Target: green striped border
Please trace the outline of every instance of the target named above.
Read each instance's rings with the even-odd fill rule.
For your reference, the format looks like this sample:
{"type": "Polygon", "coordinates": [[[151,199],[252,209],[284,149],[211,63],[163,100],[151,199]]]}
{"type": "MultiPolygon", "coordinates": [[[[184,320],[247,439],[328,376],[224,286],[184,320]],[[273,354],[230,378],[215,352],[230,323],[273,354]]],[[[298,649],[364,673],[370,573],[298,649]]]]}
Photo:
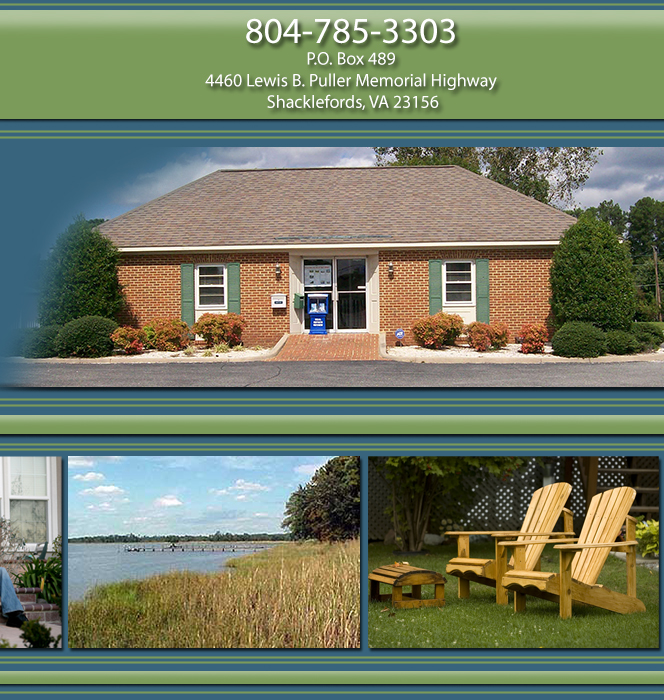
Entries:
{"type": "Polygon", "coordinates": [[[0,130],[0,140],[184,140],[240,138],[250,140],[260,139],[313,141],[322,139],[331,140],[356,140],[397,135],[401,138],[423,138],[478,137],[497,139],[532,138],[566,139],[571,138],[619,138],[624,140],[645,141],[664,137],[664,130],[573,130],[459,130],[401,130],[398,119],[383,119],[385,127],[379,130],[375,128],[363,130],[249,130],[239,129],[194,131],[190,130],[39,130],[0,130]]]}
{"type": "MultiPolygon", "coordinates": [[[[408,415],[334,415],[316,414],[317,435],[599,435],[664,435],[664,416],[638,415],[408,415]]],[[[176,435],[308,435],[312,414],[292,415],[138,415],[125,414],[121,415],[13,415],[0,417],[0,434],[9,435],[176,435]]]]}
{"type": "MultiPolygon", "coordinates": [[[[663,7],[664,3],[658,2],[635,2],[632,6],[627,2],[475,2],[460,2],[454,1],[448,4],[425,2],[415,2],[416,8],[443,8],[447,9],[509,7],[517,9],[556,7],[595,9],[617,8],[634,9],[634,5],[638,7],[663,7]]],[[[152,6],[156,9],[167,7],[176,7],[187,9],[202,7],[231,7],[236,8],[244,6],[239,2],[195,2],[188,4],[173,2],[61,2],[18,2],[0,2],[0,7],[18,7],[24,8],[79,7],[101,8],[110,7],[137,7],[144,8],[152,6]]],[[[319,8],[328,7],[359,8],[404,8],[404,3],[374,2],[353,3],[339,2],[289,2],[287,6],[319,8]]],[[[283,9],[284,3],[250,2],[250,9],[263,7],[283,9]]]]}
{"type": "Polygon", "coordinates": [[[313,671],[300,670],[288,671],[205,671],[123,670],[121,676],[117,670],[71,671],[31,671],[28,678],[24,671],[3,670],[0,684],[5,685],[234,685],[387,685],[391,686],[430,685],[556,685],[658,685],[664,683],[664,671],[577,671],[565,669],[526,671],[519,670],[491,671],[436,671],[423,670],[411,671],[330,671],[321,669],[313,671]]]}
{"type": "Polygon", "coordinates": [[[83,396],[74,398],[31,397],[27,398],[0,398],[0,409],[66,408],[70,410],[77,408],[206,408],[246,409],[265,408],[272,410],[276,408],[316,408],[320,410],[343,408],[372,408],[407,409],[422,408],[430,409],[459,408],[467,409],[486,408],[490,409],[503,408],[556,408],[592,408],[596,409],[643,408],[650,410],[664,407],[664,398],[501,398],[406,398],[336,397],[314,398],[305,397],[293,398],[284,397],[270,398],[206,398],[202,397],[192,398],[181,397],[173,398],[132,397],[116,398],[90,398],[83,396]]]}
{"type": "MultiPolygon", "coordinates": [[[[514,649],[516,653],[508,655],[504,653],[489,657],[482,656],[468,657],[451,656],[448,650],[440,655],[384,656],[373,654],[369,656],[359,656],[359,649],[351,656],[301,656],[295,655],[267,657],[263,655],[242,657],[232,656],[198,656],[194,653],[177,655],[156,655],[137,652],[131,655],[118,655],[108,656],[81,654],[80,650],[74,649],[64,657],[60,655],[51,658],[39,657],[39,664],[52,664],[56,665],[65,663],[81,665],[102,664],[111,665],[120,663],[125,665],[150,663],[160,665],[170,665],[181,662],[189,664],[210,664],[247,665],[251,664],[312,665],[324,663],[326,665],[374,665],[393,664],[401,662],[423,665],[490,665],[516,661],[520,663],[533,665],[545,662],[564,662],[572,665],[595,664],[638,663],[639,667],[663,663],[662,657],[638,658],[633,655],[589,656],[576,656],[554,655],[545,653],[537,656],[519,654],[519,649],[514,649]]],[[[35,657],[25,657],[0,659],[0,665],[27,664],[35,664],[35,657]]],[[[657,650],[643,649],[643,653],[657,653],[657,650]]],[[[486,650],[478,648],[479,653],[486,650]]]]}
{"type": "MultiPolygon", "coordinates": [[[[246,441],[237,441],[224,439],[208,442],[177,442],[171,441],[109,442],[95,441],[87,442],[63,438],[56,442],[26,442],[0,441],[0,448],[17,452],[43,453],[57,451],[75,453],[83,449],[114,451],[118,449],[133,453],[149,453],[155,450],[174,450],[198,453],[213,450],[242,450],[248,454],[271,453],[281,454],[297,449],[308,451],[339,449],[340,441],[328,441],[318,438],[298,440],[264,441],[257,443],[255,439],[246,441]]],[[[453,450],[471,450],[483,453],[490,449],[534,451],[538,454],[547,449],[566,449],[587,451],[601,449],[613,452],[628,449],[639,452],[652,452],[664,448],[664,439],[645,442],[619,441],[608,442],[579,440],[575,442],[541,441],[477,442],[477,438],[466,442],[462,441],[436,440],[402,442],[385,438],[374,441],[361,440],[355,441],[345,438],[342,446],[348,451],[361,450],[384,454],[386,450],[413,453],[429,452],[433,450],[444,450],[448,453],[453,450]]]]}

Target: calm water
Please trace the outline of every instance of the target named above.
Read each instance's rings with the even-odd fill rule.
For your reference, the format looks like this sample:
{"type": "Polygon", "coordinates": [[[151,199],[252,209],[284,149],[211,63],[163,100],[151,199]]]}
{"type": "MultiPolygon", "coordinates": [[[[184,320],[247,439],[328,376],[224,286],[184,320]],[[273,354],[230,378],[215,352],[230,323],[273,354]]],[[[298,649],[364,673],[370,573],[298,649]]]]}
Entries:
{"type": "MultiPolygon", "coordinates": [[[[173,570],[187,570],[199,572],[219,572],[224,570],[229,559],[250,554],[264,548],[263,544],[257,549],[249,548],[249,543],[242,543],[247,549],[219,552],[124,552],[125,544],[68,544],[68,601],[81,600],[87,591],[96,585],[130,579],[138,579],[173,570]]],[[[148,543],[147,546],[159,546],[163,543],[148,543]]],[[[230,545],[225,545],[228,551],[230,545]]]]}

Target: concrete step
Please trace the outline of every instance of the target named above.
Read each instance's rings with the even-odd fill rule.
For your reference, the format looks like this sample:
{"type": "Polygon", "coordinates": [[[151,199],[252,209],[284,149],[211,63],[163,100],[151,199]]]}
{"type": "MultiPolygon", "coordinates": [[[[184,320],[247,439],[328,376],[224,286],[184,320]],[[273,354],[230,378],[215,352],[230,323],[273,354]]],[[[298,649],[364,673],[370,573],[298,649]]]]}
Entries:
{"type": "Polygon", "coordinates": [[[56,604],[49,603],[40,597],[41,591],[39,588],[22,588],[20,587],[15,590],[23,606],[26,616],[30,620],[38,620],[42,622],[60,622],[60,609],[56,604]]]}

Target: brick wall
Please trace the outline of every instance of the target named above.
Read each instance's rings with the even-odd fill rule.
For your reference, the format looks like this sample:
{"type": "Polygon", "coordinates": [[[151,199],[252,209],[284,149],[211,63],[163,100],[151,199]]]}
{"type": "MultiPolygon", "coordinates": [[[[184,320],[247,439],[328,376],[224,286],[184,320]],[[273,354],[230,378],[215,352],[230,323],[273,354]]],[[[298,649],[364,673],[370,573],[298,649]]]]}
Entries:
{"type": "Polygon", "coordinates": [[[489,259],[489,276],[490,322],[502,321],[508,325],[512,342],[524,323],[535,322],[545,323],[549,315],[549,270],[553,250],[549,248],[503,249],[400,251],[381,252],[379,265],[380,289],[381,330],[386,331],[388,344],[395,344],[394,331],[402,327],[406,332],[405,343],[414,343],[410,328],[416,320],[429,315],[428,286],[428,260],[433,259],[447,260],[454,259],[489,259]],[[388,265],[391,261],[394,266],[394,274],[389,276],[388,265]]]}
{"type": "Polygon", "coordinates": [[[266,346],[276,343],[289,329],[288,309],[270,309],[270,295],[277,293],[289,294],[288,283],[289,256],[287,252],[251,253],[161,254],[123,254],[119,268],[119,281],[123,286],[127,305],[122,319],[123,323],[141,326],[156,318],[180,318],[180,264],[185,263],[219,263],[240,262],[241,313],[249,323],[242,339],[248,346],[260,344],[266,346]],[[281,266],[281,277],[275,276],[275,266],[278,261],[281,266]]]}
{"type": "MultiPolygon", "coordinates": [[[[388,343],[394,343],[394,332],[398,327],[406,330],[406,343],[414,342],[409,329],[416,320],[428,315],[428,260],[433,259],[489,259],[490,291],[490,318],[492,322],[503,321],[510,327],[511,342],[525,322],[546,322],[549,314],[549,272],[552,248],[506,249],[446,250],[442,251],[418,250],[381,252],[379,257],[381,330],[386,331],[388,343]],[[394,263],[394,274],[389,276],[388,263],[394,263]]],[[[125,254],[120,262],[119,277],[128,304],[122,322],[141,326],[155,318],[180,317],[180,264],[239,262],[241,283],[241,313],[249,323],[243,339],[247,345],[272,345],[285,333],[289,332],[289,309],[270,309],[270,294],[289,293],[288,283],[289,257],[287,252],[252,253],[166,254],[155,255],[125,254]],[[278,261],[281,266],[281,277],[275,277],[275,265],[278,261]]]]}

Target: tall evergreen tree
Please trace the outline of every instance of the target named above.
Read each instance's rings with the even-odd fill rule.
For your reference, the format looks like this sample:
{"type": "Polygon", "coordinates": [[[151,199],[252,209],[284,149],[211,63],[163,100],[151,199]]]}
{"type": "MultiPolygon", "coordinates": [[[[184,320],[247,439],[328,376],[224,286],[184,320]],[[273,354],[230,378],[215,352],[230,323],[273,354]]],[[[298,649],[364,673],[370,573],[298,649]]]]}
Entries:
{"type": "Polygon", "coordinates": [[[72,320],[84,316],[116,317],[122,307],[123,297],[117,274],[119,254],[114,245],[100,233],[94,224],[80,215],[58,239],[46,263],[39,312],[40,325],[63,325],[72,320]]]}
{"type": "Polygon", "coordinates": [[[566,231],[554,253],[550,274],[551,292],[551,306],[557,327],[568,321],[589,322],[605,330],[618,329],[627,330],[634,319],[636,301],[631,261],[627,244],[619,239],[610,225],[588,216],[582,216],[577,223],[566,231]]]}
{"type": "Polygon", "coordinates": [[[653,256],[652,247],[656,246],[660,257],[664,257],[664,202],[655,200],[650,197],[644,197],[636,202],[630,209],[629,216],[629,229],[627,237],[630,242],[632,254],[635,259],[646,256],[653,256]]]}

